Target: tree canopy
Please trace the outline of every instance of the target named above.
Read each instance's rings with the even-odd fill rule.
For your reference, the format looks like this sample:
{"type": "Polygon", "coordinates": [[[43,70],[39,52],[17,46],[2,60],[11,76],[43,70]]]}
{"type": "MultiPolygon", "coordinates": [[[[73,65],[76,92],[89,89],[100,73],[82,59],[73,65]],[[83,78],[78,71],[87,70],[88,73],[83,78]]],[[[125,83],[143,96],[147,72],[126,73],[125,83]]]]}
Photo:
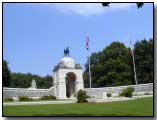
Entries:
{"type": "Polygon", "coordinates": [[[3,82],[3,87],[7,87],[20,88],[29,88],[31,85],[32,80],[34,79],[36,80],[37,88],[49,88],[53,86],[53,80],[52,76],[48,75],[47,75],[43,77],[39,76],[40,75],[36,75],[29,73],[17,73],[13,72],[13,73],[11,72],[8,66],[8,64],[6,60],[3,60],[3,80],[2,78],[3,82]]]}
{"type": "Polygon", "coordinates": [[[154,56],[153,49],[153,40],[151,39],[149,39],[149,41],[145,39],[141,41],[137,41],[135,45],[134,51],[135,57],[136,68],[137,74],[137,78],[139,83],[148,83],[153,82],[153,73],[154,69],[153,62],[153,54],[154,56]]]}
{"type": "Polygon", "coordinates": [[[8,64],[6,60],[3,60],[3,64],[2,69],[3,67],[3,74],[2,72],[3,76],[3,86],[6,87],[10,86],[10,81],[11,79],[10,74],[10,70],[8,66],[8,64]]]}
{"type": "MultiPolygon", "coordinates": [[[[136,4],[138,9],[142,7],[143,7],[144,3],[142,2],[137,2],[136,4]]],[[[110,2],[104,2],[103,1],[102,6],[107,7],[109,7],[110,2]]]]}
{"type": "Polygon", "coordinates": [[[31,85],[32,80],[34,79],[36,81],[37,87],[38,88],[44,88],[42,89],[46,88],[49,88],[53,86],[53,80],[52,76],[48,75],[44,77],[42,77],[38,75],[34,75],[30,73],[25,74],[23,73],[11,73],[11,83],[10,87],[17,88],[15,87],[24,88],[29,88],[31,85]]]}
{"type": "MultiPolygon", "coordinates": [[[[96,87],[115,86],[126,85],[135,84],[134,78],[133,65],[132,59],[131,52],[130,48],[127,48],[123,43],[119,42],[113,42],[108,46],[101,51],[100,51],[96,53],[92,53],[90,57],[91,62],[92,86],[92,87],[96,87]]],[[[138,83],[146,83],[153,82],[153,41],[151,38],[149,41],[145,40],[139,41],[136,42],[134,51],[135,57],[136,69],[137,73],[138,83]]],[[[84,79],[85,87],[89,87],[88,60],[85,66],[84,79]]]]}

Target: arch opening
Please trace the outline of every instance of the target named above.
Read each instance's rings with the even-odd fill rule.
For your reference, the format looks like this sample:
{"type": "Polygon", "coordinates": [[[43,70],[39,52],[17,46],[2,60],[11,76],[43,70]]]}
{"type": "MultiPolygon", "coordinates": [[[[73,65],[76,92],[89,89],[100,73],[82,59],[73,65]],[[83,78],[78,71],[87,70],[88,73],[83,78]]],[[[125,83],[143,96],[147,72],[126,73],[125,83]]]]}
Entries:
{"type": "Polygon", "coordinates": [[[75,90],[76,84],[75,86],[76,79],[76,75],[72,72],[70,72],[66,74],[66,79],[65,77],[66,83],[66,94],[67,98],[75,97],[76,93],[75,95],[75,90]]]}

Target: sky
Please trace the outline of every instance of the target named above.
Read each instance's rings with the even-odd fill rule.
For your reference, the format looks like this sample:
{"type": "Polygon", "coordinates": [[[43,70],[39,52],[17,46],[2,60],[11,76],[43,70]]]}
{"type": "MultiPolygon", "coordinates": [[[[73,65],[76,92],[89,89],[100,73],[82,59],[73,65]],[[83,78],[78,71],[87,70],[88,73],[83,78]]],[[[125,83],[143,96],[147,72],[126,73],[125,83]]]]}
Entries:
{"type": "Polygon", "coordinates": [[[89,40],[90,53],[100,51],[114,41],[119,41],[124,43],[128,48],[130,45],[130,39],[133,44],[138,40],[153,38],[153,5],[150,3],[145,3],[142,8],[138,9],[135,3],[114,3],[110,4],[110,7],[102,7],[101,3],[3,3],[3,57],[8,63],[11,72],[15,72],[28,73],[36,74],[42,76],[48,75],[52,75],[53,71],[54,65],[56,65],[64,55],[64,47],[65,49],[68,45],[70,49],[70,56],[74,59],[76,63],[80,63],[84,70],[84,65],[87,61],[88,52],[85,47],[86,36],[89,36],[89,40]]]}

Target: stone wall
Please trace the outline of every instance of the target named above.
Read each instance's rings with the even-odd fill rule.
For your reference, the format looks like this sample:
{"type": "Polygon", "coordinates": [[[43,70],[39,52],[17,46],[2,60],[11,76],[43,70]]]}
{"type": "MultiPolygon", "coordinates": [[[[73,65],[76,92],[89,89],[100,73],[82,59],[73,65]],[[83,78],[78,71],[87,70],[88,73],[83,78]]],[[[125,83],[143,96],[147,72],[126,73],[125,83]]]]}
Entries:
{"type": "Polygon", "coordinates": [[[26,96],[34,98],[38,98],[44,96],[50,96],[50,95],[54,96],[54,88],[52,87],[49,89],[33,89],[29,88],[31,89],[27,88],[9,88],[3,87],[3,97],[13,97],[26,96]]]}
{"type": "MultiPolygon", "coordinates": [[[[152,94],[153,92],[153,83],[149,83],[147,84],[142,84],[138,85],[137,89],[136,86],[136,85],[123,86],[111,87],[95,88],[85,88],[85,92],[86,91],[88,95],[90,95],[94,98],[96,98],[101,99],[106,98],[106,94],[111,92],[112,96],[118,96],[122,91],[124,89],[130,86],[135,88],[135,90],[133,94],[137,94],[136,93],[137,90],[138,94],[143,94],[148,93],[152,94]]],[[[26,96],[35,98],[36,97],[38,98],[43,96],[47,96],[51,95],[54,96],[54,87],[52,87],[49,89],[38,89],[16,88],[9,88],[3,87],[3,97],[13,97],[26,96]]]]}
{"type": "Polygon", "coordinates": [[[143,94],[147,93],[152,94],[153,92],[153,83],[149,83],[147,84],[139,84],[136,88],[136,85],[123,86],[111,87],[95,88],[93,88],[89,89],[91,88],[85,88],[85,92],[86,91],[88,95],[92,96],[92,98],[96,98],[101,99],[105,98],[107,93],[111,93],[113,97],[114,96],[119,96],[119,93],[121,93],[123,89],[127,88],[128,87],[134,87],[135,89],[133,93],[134,94],[136,94],[136,92],[139,94],[143,94]]]}

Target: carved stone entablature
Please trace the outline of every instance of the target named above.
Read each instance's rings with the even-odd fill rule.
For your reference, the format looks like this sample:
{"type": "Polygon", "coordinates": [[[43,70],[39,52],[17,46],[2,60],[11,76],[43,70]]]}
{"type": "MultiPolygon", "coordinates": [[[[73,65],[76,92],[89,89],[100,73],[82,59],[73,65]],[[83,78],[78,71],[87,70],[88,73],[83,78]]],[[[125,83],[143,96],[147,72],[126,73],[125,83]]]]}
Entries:
{"type": "Polygon", "coordinates": [[[79,64],[75,64],[75,69],[82,69],[81,65],[79,64]]]}

